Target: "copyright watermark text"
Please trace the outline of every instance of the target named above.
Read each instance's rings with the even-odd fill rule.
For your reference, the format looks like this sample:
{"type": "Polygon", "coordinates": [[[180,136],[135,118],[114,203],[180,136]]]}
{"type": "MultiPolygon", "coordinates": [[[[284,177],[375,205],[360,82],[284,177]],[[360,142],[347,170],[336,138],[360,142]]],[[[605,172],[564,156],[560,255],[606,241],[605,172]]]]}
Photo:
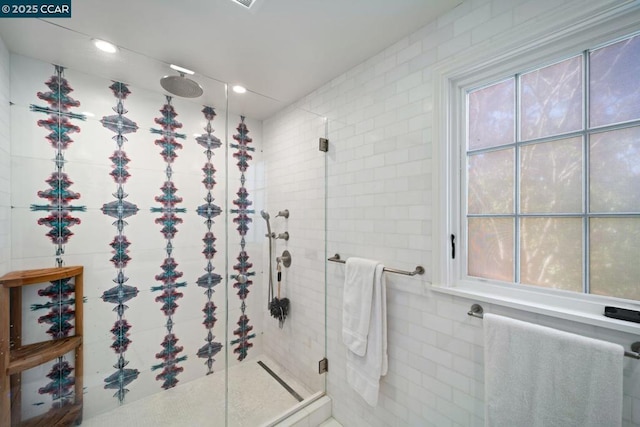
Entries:
{"type": "Polygon", "coordinates": [[[71,0],[0,0],[0,18],[71,18],[71,0]]]}

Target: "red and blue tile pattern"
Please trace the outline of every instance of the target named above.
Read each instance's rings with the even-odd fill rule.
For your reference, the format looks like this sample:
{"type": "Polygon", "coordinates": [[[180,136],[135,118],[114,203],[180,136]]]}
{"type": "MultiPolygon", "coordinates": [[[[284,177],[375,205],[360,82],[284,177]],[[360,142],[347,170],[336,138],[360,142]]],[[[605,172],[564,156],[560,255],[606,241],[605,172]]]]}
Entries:
{"type": "Polygon", "coordinates": [[[163,193],[155,198],[156,202],[160,203],[162,207],[152,207],[150,212],[162,214],[154,222],[162,226],[161,231],[166,241],[165,248],[166,256],[161,266],[162,272],[154,277],[161,285],[150,288],[152,292],[162,292],[159,296],[155,298],[156,302],[162,303],[161,309],[166,317],[166,334],[161,344],[162,350],[154,356],[163,362],[152,366],[152,371],[163,369],[156,377],[156,381],[162,381],[162,389],[170,389],[178,384],[178,375],[185,369],[178,365],[187,359],[186,355],[180,357],[183,347],[178,345],[179,340],[173,331],[173,316],[178,307],[177,301],[183,297],[183,293],[179,292],[180,288],[186,287],[186,282],[180,281],[183,273],[177,269],[178,264],[173,257],[173,246],[172,241],[178,231],[177,226],[184,221],[177,215],[186,212],[186,208],[178,208],[183,199],[177,196],[177,189],[172,179],[173,172],[172,167],[174,160],[178,157],[177,150],[182,149],[182,144],[177,140],[186,138],[185,134],[175,132],[183,126],[176,120],[177,114],[171,104],[172,98],[167,95],[166,102],[160,111],[163,115],[154,120],[162,129],[151,129],[152,133],[162,136],[154,142],[162,149],[161,154],[166,164],[165,171],[166,180],[160,188],[163,193]]]}
{"type": "Polygon", "coordinates": [[[245,118],[241,115],[241,121],[236,129],[238,133],[232,137],[237,143],[230,146],[238,150],[232,155],[237,161],[237,165],[241,173],[241,185],[237,192],[237,198],[232,201],[235,206],[230,212],[236,215],[233,220],[241,237],[241,250],[237,258],[237,263],[232,267],[237,273],[233,287],[237,290],[237,294],[241,301],[241,315],[237,323],[238,327],[233,333],[237,338],[232,340],[230,344],[235,346],[233,350],[239,361],[244,360],[253,344],[250,340],[255,338],[255,333],[251,333],[253,329],[249,318],[246,314],[246,299],[249,293],[249,288],[253,283],[251,279],[255,274],[251,269],[253,265],[249,260],[249,256],[246,251],[246,242],[245,237],[249,229],[249,225],[252,221],[250,215],[256,212],[249,207],[253,204],[249,199],[249,194],[245,186],[246,180],[245,173],[248,169],[249,161],[253,159],[250,153],[256,149],[248,146],[253,140],[248,136],[249,132],[245,123],[245,118]],[[237,280],[240,275],[246,276],[247,280],[237,280]]]}
{"type": "MultiPolygon", "coordinates": [[[[86,212],[86,206],[70,204],[74,201],[80,199],[80,194],[71,190],[72,182],[64,171],[65,161],[64,153],[73,141],[69,134],[80,132],[80,127],[72,123],[72,120],[86,120],[84,115],[71,112],[71,108],[80,107],[80,102],[68,96],[73,90],[64,76],[64,67],[54,66],[55,72],[46,83],[49,91],[37,93],[37,97],[48,104],[48,106],[30,105],[30,111],[49,115],[46,119],[38,120],[37,125],[50,131],[46,138],[55,153],[54,160],[55,169],[45,181],[48,185],[47,190],[38,191],[38,197],[47,200],[48,204],[31,204],[31,210],[37,212],[47,212],[46,216],[39,219],[38,224],[50,228],[46,235],[55,246],[55,264],[63,267],[65,246],[73,235],[70,227],[81,223],[80,219],[73,216],[73,212],[86,212]]],[[[69,278],[55,281],[45,288],[40,290],[38,294],[50,300],[44,304],[31,304],[31,310],[49,310],[38,318],[38,322],[51,325],[46,332],[54,339],[68,337],[74,328],[73,323],[75,316],[75,300],[73,296],[76,285],[69,278]]],[[[73,368],[63,357],[59,357],[47,375],[51,382],[37,390],[41,394],[49,394],[52,398],[54,407],[60,407],[73,402],[73,388],[76,380],[71,375],[73,368]]]]}
{"type": "Polygon", "coordinates": [[[73,234],[69,228],[80,223],[80,219],[70,215],[74,211],[86,211],[86,206],[76,206],[69,204],[74,200],[79,200],[80,194],[69,189],[73,183],[64,171],[65,160],[64,155],[65,151],[73,141],[69,134],[80,132],[80,127],[71,123],[72,119],[85,120],[87,116],[69,111],[73,107],[80,107],[80,102],[68,96],[73,90],[63,76],[64,68],[59,66],[55,66],[55,74],[45,83],[50,90],[46,92],[38,92],[37,97],[50,105],[46,107],[34,105],[30,106],[31,111],[48,114],[46,119],[38,120],[37,125],[50,131],[46,138],[51,146],[55,151],[55,170],[46,181],[49,187],[37,193],[38,197],[48,200],[48,204],[31,204],[31,210],[48,212],[47,216],[39,219],[37,224],[46,226],[50,229],[46,234],[56,247],[56,262],[58,266],[63,266],[62,257],[64,253],[64,246],[73,234]]]}
{"type": "Polygon", "coordinates": [[[199,358],[206,359],[207,375],[213,373],[214,356],[222,349],[222,344],[216,341],[212,331],[217,320],[216,315],[216,306],[213,300],[214,287],[220,283],[222,279],[220,275],[214,272],[213,259],[216,253],[215,244],[216,238],[211,230],[215,218],[221,214],[221,208],[214,203],[213,190],[216,184],[215,175],[216,170],[212,162],[214,151],[222,145],[220,139],[213,135],[212,122],[216,115],[214,108],[206,106],[202,111],[208,123],[204,129],[206,133],[201,135],[196,138],[197,143],[205,149],[206,161],[202,169],[204,175],[203,184],[206,190],[205,203],[197,207],[197,214],[205,219],[206,232],[202,240],[204,244],[203,254],[207,262],[205,269],[205,274],[199,277],[196,282],[198,286],[204,288],[207,300],[203,309],[204,317],[203,324],[207,331],[206,344],[199,348],[197,354],[199,358]]]}
{"type": "Polygon", "coordinates": [[[116,184],[116,190],[113,194],[115,200],[103,205],[101,210],[103,214],[115,219],[113,224],[116,228],[117,233],[110,244],[113,256],[110,260],[116,269],[116,276],[113,280],[115,286],[105,291],[102,296],[102,300],[115,306],[113,310],[117,314],[117,319],[111,329],[113,340],[111,348],[118,356],[117,361],[113,366],[116,370],[104,380],[104,389],[116,390],[114,396],[122,403],[129,391],[126,387],[140,376],[139,369],[127,368],[128,362],[124,356],[131,342],[130,335],[131,326],[124,316],[128,307],[126,302],[136,297],[139,293],[138,288],[125,284],[129,279],[125,273],[125,269],[130,261],[129,250],[130,243],[123,231],[127,225],[126,218],[136,215],[140,209],[134,204],[125,200],[129,196],[125,191],[124,185],[130,177],[128,170],[129,159],[124,149],[124,145],[127,141],[126,134],[135,133],[138,129],[137,124],[125,116],[128,112],[124,107],[124,101],[130,94],[129,88],[121,82],[113,82],[110,88],[117,101],[116,106],[112,108],[116,114],[105,116],[100,121],[103,127],[114,133],[113,139],[116,143],[116,149],[110,159],[113,165],[110,175],[116,184]]]}

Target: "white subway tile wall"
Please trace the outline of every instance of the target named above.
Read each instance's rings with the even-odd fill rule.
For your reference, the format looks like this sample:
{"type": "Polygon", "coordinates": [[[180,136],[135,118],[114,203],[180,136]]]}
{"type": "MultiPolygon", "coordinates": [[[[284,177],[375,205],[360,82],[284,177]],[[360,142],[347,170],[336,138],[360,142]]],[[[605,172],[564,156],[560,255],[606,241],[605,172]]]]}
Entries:
{"type": "MultiPolygon", "coordinates": [[[[518,30],[537,31],[543,34],[547,20],[556,14],[568,23],[581,17],[585,10],[625,2],[611,1],[468,0],[449,13],[321,87],[298,102],[295,107],[328,116],[330,147],[328,159],[328,253],[379,259],[390,267],[412,270],[418,263],[427,269],[423,278],[388,274],[389,372],[382,380],[378,407],[370,408],[347,384],[345,378],[345,348],[341,341],[341,313],[344,265],[328,263],[327,341],[329,362],[328,393],[332,398],[334,418],[345,426],[480,426],[484,424],[484,386],[482,321],[466,315],[472,300],[430,292],[429,288],[433,242],[431,234],[433,213],[443,209],[432,196],[432,142],[434,100],[432,70],[445,61],[490,47],[496,53],[518,30]]],[[[291,136],[281,138],[288,130],[313,128],[316,117],[291,107],[265,122],[265,157],[269,171],[285,156],[292,165],[310,164],[306,158],[295,159],[304,149],[312,150],[317,142],[291,136]]],[[[485,310],[629,346],[637,337],[486,304],[485,310]]],[[[636,360],[625,359],[623,425],[640,426],[640,366],[636,360]]],[[[298,180],[296,173],[285,170],[283,175],[267,174],[269,207],[286,207],[297,200],[296,195],[289,195],[285,182],[298,180]]],[[[294,214],[297,220],[317,216],[316,207],[300,206],[294,214]]],[[[291,350],[284,365],[304,363],[307,354],[291,350]]],[[[318,290],[323,286],[320,270],[308,285],[318,290]]]]}

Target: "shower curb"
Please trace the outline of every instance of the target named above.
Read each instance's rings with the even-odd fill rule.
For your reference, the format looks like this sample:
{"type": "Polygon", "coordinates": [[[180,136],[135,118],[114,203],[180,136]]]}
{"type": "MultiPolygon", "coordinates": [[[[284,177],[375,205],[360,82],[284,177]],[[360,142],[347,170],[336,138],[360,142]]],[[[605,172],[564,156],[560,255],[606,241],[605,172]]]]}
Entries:
{"type": "Polygon", "coordinates": [[[262,425],[262,427],[291,427],[295,426],[314,427],[318,426],[331,417],[332,409],[332,399],[323,392],[318,392],[296,405],[285,413],[269,422],[262,425]]]}

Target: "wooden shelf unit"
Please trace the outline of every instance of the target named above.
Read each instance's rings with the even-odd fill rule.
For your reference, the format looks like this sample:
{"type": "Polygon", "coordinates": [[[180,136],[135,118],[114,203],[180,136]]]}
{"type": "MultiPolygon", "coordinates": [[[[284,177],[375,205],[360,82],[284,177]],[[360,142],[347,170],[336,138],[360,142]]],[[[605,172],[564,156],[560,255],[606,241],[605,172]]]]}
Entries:
{"type": "Polygon", "coordinates": [[[83,352],[82,345],[83,323],[83,266],[74,266],[17,271],[12,272],[0,277],[0,427],[19,426],[36,426],[59,427],[82,423],[83,375],[83,352]],[[75,278],[75,335],[73,336],[26,345],[22,346],[22,287],[30,285],[49,282],[67,278],[75,278]],[[42,364],[75,350],[75,384],[74,403],[60,408],[55,408],[40,416],[21,421],[21,372],[42,364]]]}

